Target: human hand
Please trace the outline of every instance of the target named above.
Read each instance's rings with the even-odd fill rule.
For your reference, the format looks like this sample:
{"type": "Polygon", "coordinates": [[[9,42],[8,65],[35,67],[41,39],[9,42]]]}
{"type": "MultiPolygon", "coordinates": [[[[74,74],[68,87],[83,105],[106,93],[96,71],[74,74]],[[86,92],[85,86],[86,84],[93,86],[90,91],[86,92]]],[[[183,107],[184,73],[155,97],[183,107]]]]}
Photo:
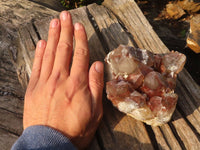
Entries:
{"type": "Polygon", "coordinates": [[[65,11],[60,14],[60,19],[53,19],[50,24],[47,44],[44,40],[39,41],[36,48],[35,57],[33,65],[32,72],[25,96],[24,113],[23,124],[25,129],[30,126],[35,125],[43,125],[51,127],[61,132],[65,135],[79,148],[84,148],[88,145],[92,138],[102,117],[103,112],[102,105],[103,75],[103,64],[98,61],[92,64],[88,73],[89,59],[89,54],[87,38],[83,25],[76,23],[73,27],[71,16],[69,12],[65,11]],[[73,35],[76,42],[71,70],[70,66],[73,48],[73,35]]]}

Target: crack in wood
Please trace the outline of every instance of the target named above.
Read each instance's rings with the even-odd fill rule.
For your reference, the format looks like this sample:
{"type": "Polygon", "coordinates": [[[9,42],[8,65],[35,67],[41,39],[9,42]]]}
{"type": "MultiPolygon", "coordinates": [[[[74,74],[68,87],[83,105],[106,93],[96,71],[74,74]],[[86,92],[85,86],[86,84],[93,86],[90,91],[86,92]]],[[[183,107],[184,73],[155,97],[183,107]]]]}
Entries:
{"type": "Polygon", "coordinates": [[[172,123],[173,122],[169,122],[168,124],[170,127],[172,131],[178,142],[182,149],[182,150],[186,150],[186,148],[183,141],[182,141],[177,132],[176,129],[172,123]]]}
{"type": "Polygon", "coordinates": [[[194,126],[192,124],[187,118],[185,113],[184,112],[181,108],[181,107],[177,105],[176,108],[182,116],[186,122],[195,134],[200,141],[200,133],[198,133],[198,132],[194,126]]]}
{"type": "MultiPolygon", "coordinates": [[[[189,96],[192,103],[196,106],[197,106],[197,109],[199,105],[199,104],[196,102],[200,100],[196,99],[195,98],[190,92],[186,86],[185,83],[184,85],[182,81],[181,83],[181,81],[178,77],[177,79],[179,82],[181,86],[184,90],[185,91],[187,92],[188,96],[189,96]]],[[[196,110],[200,113],[200,110],[198,109],[196,110]]]]}
{"type": "Polygon", "coordinates": [[[0,107],[1,110],[4,110],[13,114],[17,117],[21,119],[23,119],[23,114],[11,111],[2,107],[0,107]]]}
{"type": "MultiPolygon", "coordinates": [[[[30,36],[30,38],[34,46],[36,47],[36,44],[29,30],[28,31],[28,32],[30,36]]],[[[35,32],[37,33],[36,30],[35,32]]]]}
{"type": "Polygon", "coordinates": [[[9,130],[3,126],[0,125],[0,129],[4,131],[19,137],[21,135],[19,134],[9,130]]]}
{"type": "Polygon", "coordinates": [[[16,94],[11,92],[5,91],[0,90],[0,96],[12,96],[18,98],[20,100],[24,100],[24,97],[22,97],[18,95],[16,95],[16,94]]]}
{"type": "Polygon", "coordinates": [[[163,128],[157,127],[159,128],[161,133],[162,133],[163,137],[164,138],[167,145],[171,150],[173,148],[169,145],[171,144],[169,143],[167,138],[162,129],[163,128]]]}
{"type": "Polygon", "coordinates": [[[151,127],[152,126],[150,126],[146,124],[144,124],[146,129],[149,136],[154,149],[156,150],[160,149],[159,148],[157,141],[155,137],[155,135],[151,127]]]}
{"type": "Polygon", "coordinates": [[[109,53],[109,48],[108,44],[104,38],[103,37],[99,29],[98,25],[95,20],[94,18],[87,7],[86,8],[86,12],[88,16],[88,18],[90,21],[90,22],[95,30],[95,32],[96,32],[99,39],[103,47],[105,52],[108,53],[109,53]]]}
{"type": "Polygon", "coordinates": [[[41,39],[41,37],[37,28],[35,24],[36,23],[32,23],[33,29],[34,29],[37,36],[40,41],[41,39]]]}
{"type": "MultiPolygon", "coordinates": [[[[132,43],[134,47],[138,48],[138,46],[136,42],[134,41],[134,37],[133,36],[126,27],[126,26],[117,14],[115,14],[112,10],[107,7],[103,5],[104,8],[106,9],[115,16],[118,22],[124,31],[129,37],[131,41],[131,43],[132,43]]],[[[110,15],[109,12],[108,15],[110,15]]]]}

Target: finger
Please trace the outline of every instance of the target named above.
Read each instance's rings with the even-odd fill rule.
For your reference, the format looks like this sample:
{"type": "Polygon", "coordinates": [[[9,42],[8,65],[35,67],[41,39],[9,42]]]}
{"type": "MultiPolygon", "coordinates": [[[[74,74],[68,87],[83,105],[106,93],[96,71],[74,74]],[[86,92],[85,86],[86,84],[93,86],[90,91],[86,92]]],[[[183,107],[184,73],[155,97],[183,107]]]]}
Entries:
{"type": "Polygon", "coordinates": [[[48,39],[47,44],[43,58],[41,74],[41,79],[42,81],[46,81],[49,77],[52,71],[55,57],[55,54],[59,38],[60,34],[60,21],[57,19],[53,19],[50,23],[49,31],[48,35],[48,39]]]}
{"type": "Polygon", "coordinates": [[[34,61],[33,64],[31,76],[29,82],[29,88],[32,88],[30,89],[34,88],[40,76],[42,61],[43,56],[46,46],[46,41],[42,40],[40,40],[37,44],[36,48],[34,61]]]}
{"type": "Polygon", "coordinates": [[[71,76],[76,79],[86,79],[88,75],[89,56],[88,44],[87,37],[85,30],[82,24],[78,23],[77,22],[74,26],[75,29],[74,34],[76,44],[75,47],[74,53],[72,66],[70,76],[71,76]]]}
{"type": "Polygon", "coordinates": [[[94,117],[98,120],[100,120],[102,116],[103,111],[102,106],[102,97],[104,81],[103,76],[104,76],[103,72],[104,68],[103,63],[99,61],[93,63],[89,71],[89,87],[91,92],[92,98],[92,111],[94,115],[94,117]]]}
{"type": "Polygon", "coordinates": [[[68,76],[69,72],[69,67],[71,60],[72,51],[73,39],[73,25],[71,16],[69,12],[65,11],[64,11],[60,14],[61,30],[60,37],[57,48],[55,61],[53,71],[54,72],[62,71],[63,74],[67,73],[68,76]]]}

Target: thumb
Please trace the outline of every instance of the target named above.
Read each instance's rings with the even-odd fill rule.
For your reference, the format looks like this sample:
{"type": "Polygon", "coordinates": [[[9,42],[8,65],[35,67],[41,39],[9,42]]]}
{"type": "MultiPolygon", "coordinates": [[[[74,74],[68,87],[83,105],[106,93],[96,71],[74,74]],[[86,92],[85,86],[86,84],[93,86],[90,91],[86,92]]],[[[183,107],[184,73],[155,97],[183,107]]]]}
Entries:
{"type": "Polygon", "coordinates": [[[97,120],[98,122],[101,118],[103,113],[102,102],[102,98],[104,82],[103,76],[104,78],[104,66],[102,62],[98,61],[97,61],[93,63],[89,71],[89,87],[91,92],[92,98],[92,113],[97,120]]]}

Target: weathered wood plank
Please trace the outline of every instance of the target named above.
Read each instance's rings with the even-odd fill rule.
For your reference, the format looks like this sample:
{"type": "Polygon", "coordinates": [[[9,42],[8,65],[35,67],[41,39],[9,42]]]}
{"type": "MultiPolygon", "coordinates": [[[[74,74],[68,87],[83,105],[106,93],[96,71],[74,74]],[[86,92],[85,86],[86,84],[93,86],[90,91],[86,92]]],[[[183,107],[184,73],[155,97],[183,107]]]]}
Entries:
{"type": "Polygon", "coordinates": [[[184,145],[186,149],[192,149],[196,150],[200,149],[200,143],[198,138],[194,133],[192,130],[185,121],[177,110],[175,110],[175,112],[172,118],[173,120],[172,124],[173,124],[176,129],[177,132],[179,136],[183,142],[184,145]]]}
{"type": "Polygon", "coordinates": [[[58,12],[46,7],[44,7],[35,3],[31,2],[27,0],[13,0],[11,1],[1,0],[0,5],[1,10],[0,11],[0,23],[5,25],[9,28],[19,27],[19,26],[24,24],[25,23],[31,22],[31,20],[39,18],[47,17],[51,15],[53,15],[58,12]]]}
{"type": "Polygon", "coordinates": [[[178,141],[172,131],[172,130],[168,124],[164,124],[164,125],[160,127],[161,130],[165,139],[168,144],[168,146],[171,148],[169,149],[177,150],[181,150],[182,149],[178,141]]]}
{"type": "Polygon", "coordinates": [[[134,0],[105,0],[103,3],[103,5],[112,11],[123,24],[128,31],[129,32],[133,35],[135,43],[136,42],[138,46],[138,47],[150,50],[156,53],[167,52],[168,50],[164,44],[161,41],[157,35],[153,30],[152,27],[147,20],[137,5],[134,0]]]}
{"type": "Polygon", "coordinates": [[[178,78],[182,84],[181,86],[184,85],[184,87],[188,90],[187,93],[190,94],[191,97],[194,104],[198,107],[199,111],[200,111],[200,86],[193,80],[191,76],[187,71],[186,69],[183,69],[182,73],[181,71],[180,73],[178,77],[178,78]]]}
{"type": "Polygon", "coordinates": [[[163,150],[162,149],[166,150],[170,150],[170,146],[169,148],[167,141],[166,143],[165,138],[162,133],[159,127],[152,127],[152,129],[158,142],[158,146],[159,150],[163,150]]]}
{"type": "Polygon", "coordinates": [[[0,109],[0,115],[1,113],[0,119],[1,125],[0,123],[0,128],[2,128],[9,131],[10,132],[15,134],[19,136],[19,134],[20,136],[23,130],[22,125],[22,115],[20,115],[10,112],[6,110],[0,109]]]}
{"type": "Polygon", "coordinates": [[[131,40],[127,34],[119,23],[117,19],[110,11],[106,9],[102,6],[99,6],[95,4],[93,4],[88,6],[88,9],[91,14],[96,22],[101,34],[105,40],[104,40],[106,43],[108,47],[109,51],[110,51],[116,48],[121,44],[134,46],[131,41],[131,40]]]}
{"type": "Polygon", "coordinates": [[[199,134],[200,134],[200,113],[198,109],[199,107],[199,105],[195,105],[192,101],[192,99],[190,95],[188,95],[188,91],[181,85],[180,81],[177,81],[177,91],[179,95],[179,97],[178,104],[177,104],[179,107],[179,111],[183,111],[181,112],[185,114],[181,114],[185,116],[194,127],[199,134]]]}
{"type": "MultiPolygon", "coordinates": [[[[11,37],[11,36],[4,27],[0,25],[0,43],[1,41],[0,48],[0,128],[1,128],[5,129],[4,136],[6,131],[11,132],[18,135],[22,132],[22,120],[23,100],[24,90],[20,90],[18,89],[22,89],[20,84],[17,78],[17,75],[11,59],[10,58],[10,52],[8,48],[12,49],[13,47],[10,46],[10,44],[14,38],[11,37]]],[[[3,144],[7,143],[6,141],[3,142],[1,137],[0,143],[4,148],[3,144]]]]}

